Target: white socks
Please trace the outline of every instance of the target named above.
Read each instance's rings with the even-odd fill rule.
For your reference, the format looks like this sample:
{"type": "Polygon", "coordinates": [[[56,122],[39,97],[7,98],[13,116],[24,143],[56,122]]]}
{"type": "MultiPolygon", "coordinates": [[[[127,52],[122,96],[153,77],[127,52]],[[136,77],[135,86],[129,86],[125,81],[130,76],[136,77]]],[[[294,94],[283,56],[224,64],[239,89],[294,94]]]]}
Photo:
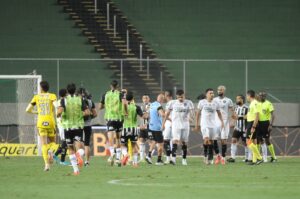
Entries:
{"type": "Polygon", "coordinates": [[[144,158],[145,154],[145,143],[140,143],[139,148],[140,146],[140,160],[144,160],[145,156],[144,158]]]}
{"type": "Polygon", "coordinates": [[[247,146],[244,147],[245,153],[245,159],[248,159],[248,156],[249,150],[247,146]]]}
{"type": "Polygon", "coordinates": [[[117,148],[116,151],[116,159],[119,160],[120,160],[121,156],[121,148],[117,148]]]}
{"type": "Polygon", "coordinates": [[[231,146],[231,158],[235,159],[236,158],[237,144],[236,143],[232,143],[231,146]]]}
{"type": "Polygon", "coordinates": [[[84,149],[80,149],[77,151],[81,157],[83,157],[85,153],[84,149]]]}
{"type": "Polygon", "coordinates": [[[261,146],[263,158],[263,159],[266,163],[267,159],[267,153],[268,151],[266,143],[262,144],[261,146]]]}
{"type": "Polygon", "coordinates": [[[115,153],[114,147],[113,146],[109,146],[110,156],[113,156],[115,153]]]}
{"type": "Polygon", "coordinates": [[[74,154],[70,155],[69,154],[69,158],[74,171],[74,172],[78,172],[79,171],[77,163],[76,155],[74,154]]]}
{"type": "Polygon", "coordinates": [[[122,155],[125,156],[128,154],[127,148],[126,147],[122,147],[121,152],[122,150],[122,155]]]}
{"type": "Polygon", "coordinates": [[[252,152],[250,148],[248,148],[248,158],[247,159],[251,161],[253,159],[252,152]]]}
{"type": "Polygon", "coordinates": [[[133,163],[136,164],[138,163],[138,153],[134,153],[133,156],[133,163]]]}

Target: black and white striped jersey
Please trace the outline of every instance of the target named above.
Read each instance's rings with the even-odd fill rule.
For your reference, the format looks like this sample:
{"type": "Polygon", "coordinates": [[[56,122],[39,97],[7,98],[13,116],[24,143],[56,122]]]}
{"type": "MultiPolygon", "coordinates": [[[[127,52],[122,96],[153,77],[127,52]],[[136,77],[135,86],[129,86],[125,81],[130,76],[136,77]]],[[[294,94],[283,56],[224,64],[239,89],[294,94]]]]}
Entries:
{"type": "Polygon", "coordinates": [[[241,105],[243,106],[236,106],[235,108],[235,112],[238,118],[235,125],[235,130],[242,132],[245,132],[246,131],[247,119],[245,119],[245,115],[246,116],[248,111],[248,107],[245,105],[241,105]]]}
{"type": "MultiPolygon", "coordinates": [[[[150,107],[150,103],[146,104],[143,103],[141,106],[141,108],[144,114],[145,113],[149,113],[150,107]]],[[[143,125],[148,125],[149,121],[149,119],[144,119],[143,121],[143,125]]]]}

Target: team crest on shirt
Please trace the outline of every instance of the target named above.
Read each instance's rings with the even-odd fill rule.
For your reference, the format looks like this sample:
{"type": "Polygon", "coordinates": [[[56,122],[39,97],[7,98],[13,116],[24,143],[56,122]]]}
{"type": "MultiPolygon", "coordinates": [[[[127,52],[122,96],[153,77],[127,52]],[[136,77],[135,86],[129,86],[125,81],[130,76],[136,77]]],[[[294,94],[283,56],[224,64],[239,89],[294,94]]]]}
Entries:
{"type": "Polygon", "coordinates": [[[42,125],[45,126],[49,126],[49,122],[43,122],[42,125]]]}
{"type": "Polygon", "coordinates": [[[187,106],[187,103],[184,103],[184,106],[187,106]]]}
{"type": "Polygon", "coordinates": [[[223,100],[224,105],[226,102],[226,100],[223,100]]]}

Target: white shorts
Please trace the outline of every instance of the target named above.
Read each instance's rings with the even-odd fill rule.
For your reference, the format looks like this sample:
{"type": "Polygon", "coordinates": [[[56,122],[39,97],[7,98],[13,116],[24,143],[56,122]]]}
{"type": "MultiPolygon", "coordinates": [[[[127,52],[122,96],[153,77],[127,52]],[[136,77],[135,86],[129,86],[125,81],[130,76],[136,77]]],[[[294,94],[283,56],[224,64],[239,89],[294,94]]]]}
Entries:
{"type": "Polygon", "coordinates": [[[167,120],[166,119],[165,128],[163,132],[164,141],[165,140],[171,140],[172,138],[172,125],[171,121],[167,120]]]}
{"type": "Polygon", "coordinates": [[[58,127],[59,134],[60,138],[60,140],[65,140],[65,132],[63,128],[62,127],[58,127]]]}
{"type": "Polygon", "coordinates": [[[182,129],[180,129],[172,127],[172,140],[177,140],[182,141],[187,143],[189,140],[190,127],[188,125],[186,128],[182,129]]]}
{"type": "Polygon", "coordinates": [[[228,120],[224,120],[224,128],[221,128],[221,124],[219,121],[216,128],[216,130],[218,137],[216,138],[220,138],[225,140],[228,139],[230,130],[230,125],[228,120]]]}
{"type": "Polygon", "coordinates": [[[205,127],[201,127],[201,131],[202,133],[203,139],[208,138],[210,139],[208,140],[214,140],[218,138],[218,135],[216,131],[216,128],[205,127]]]}

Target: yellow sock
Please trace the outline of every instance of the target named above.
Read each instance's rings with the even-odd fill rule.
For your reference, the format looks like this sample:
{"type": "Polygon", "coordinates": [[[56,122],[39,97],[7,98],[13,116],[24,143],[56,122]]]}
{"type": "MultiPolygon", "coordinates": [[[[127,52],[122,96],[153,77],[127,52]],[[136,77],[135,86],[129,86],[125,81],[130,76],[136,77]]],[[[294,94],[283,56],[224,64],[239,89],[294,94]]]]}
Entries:
{"type": "Polygon", "coordinates": [[[256,162],[258,158],[259,159],[261,160],[262,158],[262,156],[261,156],[259,151],[258,150],[257,145],[256,145],[252,143],[249,145],[249,146],[252,151],[253,155],[253,162],[256,162]]]}
{"type": "Polygon", "coordinates": [[[276,159],[275,151],[274,148],[273,144],[270,144],[268,147],[270,153],[273,158],[276,159]]]}
{"type": "Polygon", "coordinates": [[[43,146],[42,144],[42,154],[45,164],[48,164],[48,144],[44,144],[43,146]]]}
{"type": "Polygon", "coordinates": [[[52,152],[56,151],[58,146],[57,146],[55,142],[50,142],[48,145],[49,150],[53,151],[52,152]]]}

